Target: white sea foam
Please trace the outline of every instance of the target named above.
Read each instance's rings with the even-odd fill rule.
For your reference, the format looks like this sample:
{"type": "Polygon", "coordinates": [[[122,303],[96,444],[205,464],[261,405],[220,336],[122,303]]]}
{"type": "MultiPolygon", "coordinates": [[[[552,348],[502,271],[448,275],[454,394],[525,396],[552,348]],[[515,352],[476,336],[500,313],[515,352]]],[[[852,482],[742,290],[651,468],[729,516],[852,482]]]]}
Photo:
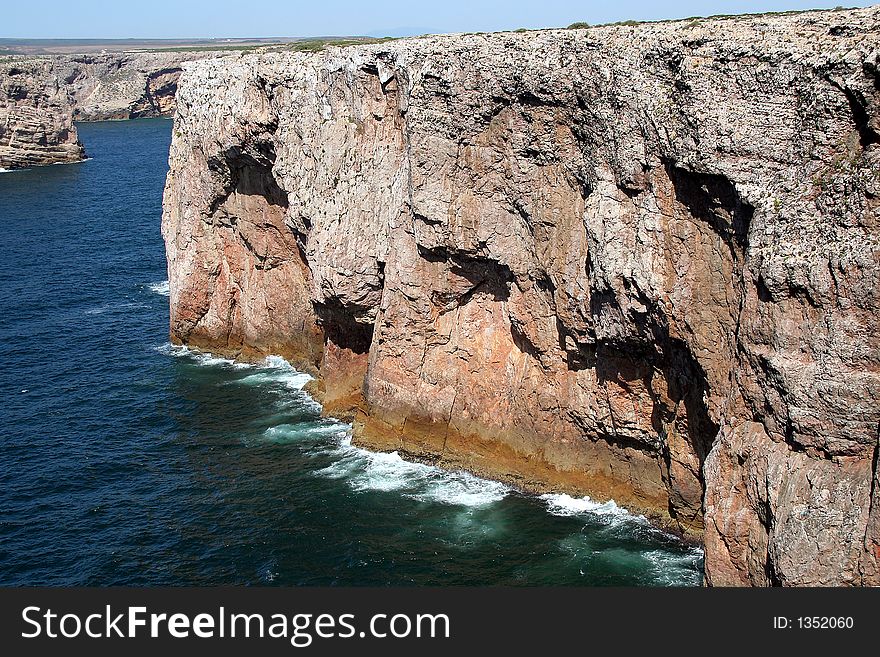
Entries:
{"type": "MultiPolygon", "coordinates": [[[[248,370],[252,372],[240,378],[227,381],[223,385],[243,385],[248,386],[281,385],[293,391],[300,391],[313,377],[296,369],[280,356],[270,355],[260,362],[254,364],[238,362],[228,358],[216,356],[208,352],[201,352],[182,345],[166,343],[156,348],[162,354],[177,357],[185,357],[199,365],[206,366],[220,366],[240,370],[248,370]]],[[[312,406],[316,411],[320,411],[320,404],[305,393],[300,393],[294,404],[312,406]]]]}
{"type": "Polygon", "coordinates": [[[154,348],[155,350],[164,355],[180,358],[188,358],[195,362],[195,364],[206,366],[224,366],[236,369],[248,369],[254,367],[250,364],[237,362],[231,359],[216,356],[208,352],[201,352],[190,348],[184,345],[177,345],[167,342],[154,348]]]}
{"type": "Polygon", "coordinates": [[[655,584],[665,586],[700,585],[702,578],[701,574],[702,570],[701,565],[703,557],[703,552],[701,548],[694,547],[679,555],[672,554],[663,550],[653,550],[643,553],[642,557],[649,562],[655,584]]]}
{"type": "Polygon", "coordinates": [[[90,157],[85,157],[85,158],[79,160],[64,162],[66,161],[55,162],[51,164],[54,166],[62,166],[80,164],[86,162],[92,161],[94,159],[90,157]]]}
{"type": "Polygon", "coordinates": [[[602,503],[595,502],[587,496],[576,498],[566,494],[544,494],[539,497],[546,503],[549,512],[554,515],[568,517],[590,514],[602,516],[625,518],[644,522],[644,517],[634,515],[624,508],[619,506],[612,500],[602,503]]]}
{"type": "MultiPolygon", "coordinates": [[[[369,451],[351,445],[350,425],[327,418],[318,422],[300,423],[280,423],[264,430],[264,440],[281,443],[318,439],[325,446],[316,448],[312,453],[332,461],[329,465],[313,472],[315,476],[345,481],[355,492],[396,491],[403,497],[425,503],[440,504],[461,508],[468,517],[466,524],[474,522],[473,510],[487,507],[500,501],[512,492],[506,484],[481,478],[462,471],[449,471],[433,466],[404,460],[397,452],[386,453],[369,451]]],[[[297,370],[280,356],[270,356],[258,364],[244,364],[181,346],[167,343],[156,348],[161,353],[175,357],[187,357],[201,365],[251,369],[248,374],[228,383],[247,385],[282,384],[293,392],[289,400],[293,406],[301,406],[304,401],[319,409],[320,405],[301,390],[312,377],[297,370]]],[[[563,517],[591,516],[601,518],[614,527],[621,523],[649,524],[643,516],[633,514],[613,501],[597,502],[586,496],[578,498],[565,494],[546,494],[540,496],[550,514],[563,517]]],[[[644,557],[654,566],[658,582],[680,582],[683,574],[697,569],[702,553],[698,550],[670,562],[670,554],[659,550],[644,557]]]]}
{"type": "Polygon", "coordinates": [[[156,351],[163,355],[175,357],[182,357],[193,353],[189,348],[183,345],[177,345],[167,342],[155,347],[156,351]]]}
{"type": "Polygon", "coordinates": [[[266,367],[269,367],[281,369],[292,369],[292,367],[285,359],[280,356],[274,355],[270,355],[265,358],[263,362],[266,367]]]}
{"type": "Polygon", "coordinates": [[[301,389],[312,377],[293,368],[286,360],[279,356],[269,356],[258,363],[244,363],[191,348],[185,345],[177,345],[167,342],[154,348],[163,355],[175,357],[187,357],[200,365],[211,366],[228,366],[235,369],[250,370],[258,370],[254,374],[229,382],[233,383],[255,384],[275,381],[282,382],[295,389],[301,389]]]}
{"type": "Polygon", "coordinates": [[[270,383],[280,383],[291,389],[301,390],[313,377],[294,368],[285,360],[277,356],[269,356],[257,367],[261,370],[231,383],[250,385],[260,385],[270,383]]]}
{"type": "Polygon", "coordinates": [[[316,475],[334,479],[346,479],[351,488],[357,491],[399,491],[402,496],[422,502],[471,507],[483,507],[501,500],[510,492],[510,488],[498,482],[486,480],[464,472],[447,471],[434,466],[404,460],[397,452],[385,453],[368,451],[351,445],[350,438],[347,434],[330,454],[335,460],[331,465],[316,471],[316,475]]]}
{"type": "Polygon", "coordinates": [[[84,311],[86,315],[99,315],[104,313],[137,308],[146,308],[145,304],[134,302],[118,302],[114,303],[104,304],[100,306],[84,311]]]}
{"type": "Polygon", "coordinates": [[[510,491],[509,487],[497,481],[486,480],[464,472],[457,472],[453,478],[446,476],[438,476],[432,477],[424,492],[414,495],[415,499],[472,507],[483,507],[502,500],[510,491]]]}
{"type": "Polygon", "coordinates": [[[150,291],[156,294],[167,297],[170,296],[170,285],[168,280],[149,283],[147,287],[150,291]]]}
{"type": "Polygon", "coordinates": [[[194,353],[190,355],[201,365],[208,366],[225,366],[240,369],[246,369],[249,365],[242,363],[238,363],[232,359],[216,356],[207,352],[205,353],[194,353]]]}
{"type": "Polygon", "coordinates": [[[304,439],[329,438],[337,437],[347,431],[348,425],[328,419],[315,423],[280,424],[270,427],[264,431],[263,436],[269,442],[287,443],[304,439]]]}

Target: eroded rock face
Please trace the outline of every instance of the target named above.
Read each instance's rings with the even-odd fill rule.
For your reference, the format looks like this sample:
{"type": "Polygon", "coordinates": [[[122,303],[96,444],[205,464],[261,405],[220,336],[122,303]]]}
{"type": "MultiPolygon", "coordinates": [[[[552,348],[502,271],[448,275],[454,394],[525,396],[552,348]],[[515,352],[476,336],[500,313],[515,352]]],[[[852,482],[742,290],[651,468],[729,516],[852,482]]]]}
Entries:
{"type": "Polygon", "coordinates": [[[878,89],[879,9],[528,33],[432,37],[314,54],[269,54],[186,65],[181,82],[162,221],[169,262],[172,339],[245,359],[280,352],[320,377],[315,387],[328,412],[353,418],[357,442],[503,479],[531,490],[561,490],[616,500],[688,535],[703,536],[709,585],[880,584],[880,497],[877,468],[880,409],[880,341],[878,337],[880,180],[878,89]]]}
{"type": "Polygon", "coordinates": [[[121,53],[35,57],[9,57],[0,62],[0,168],[21,168],[82,160],[85,155],[73,121],[93,121],[164,116],[170,116],[175,108],[175,95],[183,61],[228,55],[226,51],[196,52],[121,53]]]}
{"type": "Polygon", "coordinates": [[[0,62],[0,169],[13,169],[46,164],[75,162],[84,158],[84,150],[77,138],[77,134],[70,112],[70,100],[68,91],[52,74],[50,65],[43,61],[12,61],[0,62]]]}
{"type": "Polygon", "coordinates": [[[93,121],[161,116],[171,116],[175,107],[174,97],[183,62],[228,54],[222,51],[209,53],[197,52],[111,53],[96,55],[74,55],[53,57],[53,63],[56,73],[70,88],[74,106],[74,118],[79,121],[93,121]]]}

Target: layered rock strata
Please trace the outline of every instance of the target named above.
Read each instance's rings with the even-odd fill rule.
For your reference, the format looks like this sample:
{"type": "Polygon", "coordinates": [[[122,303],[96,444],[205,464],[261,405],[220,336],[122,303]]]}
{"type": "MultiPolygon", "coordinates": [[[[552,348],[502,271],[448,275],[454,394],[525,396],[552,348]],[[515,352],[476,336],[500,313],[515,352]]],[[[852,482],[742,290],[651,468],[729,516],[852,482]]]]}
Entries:
{"type": "Polygon", "coordinates": [[[84,150],[77,137],[70,110],[70,98],[67,89],[52,75],[50,63],[43,61],[0,62],[0,169],[11,169],[48,164],[74,162],[84,158],[84,150]]]}
{"type": "MultiPolygon", "coordinates": [[[[206,52],[122,53],[33,57],[8,57],[0,61],[0,168],[19,168],[83,160],[85,155],[73,122],[136,118],[172,115],[175,106],[174,97],[183,62],[206,57],[206,52]]],[[[229,54],[224,52],[212,52],[212,57],[229,54]]]]}
{"type": "Polygon", "coordinates": [[[433,37],[313,54],[267,54],[189,64],[181,80],[163,212],[171,294],[171,339],[243,359],[278,352],[319,377],[315,387],[328,413],[352,417],[356,442],[512,482],[527,490],[555,490],[612,499],[705,543],[706,582],[713,585],[880,585],[880,490],[877,465],[880,418],[880,228],[879,9],[871,9],[535,32],[433,37]]]}

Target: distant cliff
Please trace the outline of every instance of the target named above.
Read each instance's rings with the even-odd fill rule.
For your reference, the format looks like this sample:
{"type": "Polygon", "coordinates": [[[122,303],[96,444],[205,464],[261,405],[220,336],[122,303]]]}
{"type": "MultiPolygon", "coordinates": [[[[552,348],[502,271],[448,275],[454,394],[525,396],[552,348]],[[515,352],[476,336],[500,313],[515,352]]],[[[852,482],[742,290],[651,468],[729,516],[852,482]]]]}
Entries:
{"type": "Polygon", "coordinates": [[[175,107],[174,97],[183,62],[229,54],[221,51],[196,52],[116,53],[96,55],[74,55],[58,57],[53,60],[55,74],[69,87],[74,104],[74,119],[84,121],[138,118],[156,116],[171,116],[175,107]]]}
{"type": "Polygon", "coordinates": [[[528,490],[558,490],[612,499],[705,542],[707,582],[714,585],[880,584],[880,482],[877,465],[880,418],[880,61],[880,9],[854,10],[518,33],[434,37],[308,54],[267,54],[192,63],[181,78],[163,217],[170,280],[172,340],[243,358],[279,352],[320,377],[314,388],[328,412],[353,418],[356,442],[510,481],[528,490]]]}
{"type": "Polygon", "coordinates": [[[59,84],[52,70],[51,62],[43,60],[7,60],[0,64],[0,169],[10,169],[57,163],[74,162],[84,158],[84,150],[77,138],[77,133],[72,119],[69,93],[65,87],[59,84]]]}
{"type": "Polygon", "coordinates": [[[208,56],[221,56],[229,53],[213,52],[123,53],[29,57],[8,57],[0,59],[0,168],[18,168],[82,160],[85,154],[72,121],[89,121],[171,115],[175,105],[174,97],[183,62],[208,56]]]}

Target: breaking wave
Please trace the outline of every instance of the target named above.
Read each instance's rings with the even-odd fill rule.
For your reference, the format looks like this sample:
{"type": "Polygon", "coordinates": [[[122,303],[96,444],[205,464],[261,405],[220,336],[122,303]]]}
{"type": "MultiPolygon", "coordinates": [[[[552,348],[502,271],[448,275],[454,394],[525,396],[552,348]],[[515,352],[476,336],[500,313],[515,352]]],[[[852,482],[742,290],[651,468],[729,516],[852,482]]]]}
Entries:
{"type": "Polygon", "coordinates": [[[511,490],[508,486],[461,471],[448,471],[435,466],[404,460],[397,452],[385,453],[368,451],[352,445],[350,435],[346,434],[340,438],[339,446],[327,453],[335,460],[332,464],[315,472],[318,476],[344,480],[355,491],[395,491],[406,497],[420,502],[470,507],[484,507],[502,500],[511,490]]]}
{"type": "Polygon", "coordinates": [[[203,352],[195,350],[183,345],[177,345],[167,342],[154,348],[161,354],[178,358],[185,358],[196,364],[206,366],[221,366],[230,367],[236,369],[248,369],[254,367],[252,364],[237,362],[231,359],[216,356],[208,352],[203,352]]]}
{"type": "Polygon", "coordinates": [[[646,523],[645,517],[631,514],[627,509],[618,506],[613,499],[603,503],[596,502],[587,496],[576,498],[566,494],[544,494],[539,497],[546,504],[548,512],[554,515],[565,517],[577,516],[585,514],[623,518],[646,523]]]}
{"type": "MultiPolygon", "coordinates": [[[[246,445],[298,445],[297,453],[305,455],[306,476],[338,482],[355,493],[395,495],[399,503],[408,499],[415,510],[429,505],[445,519],[448,534],[436,540],[466,548],[496,539],[505,531],[507,512],[499,503],[508,498],[525,497],[509,486],[462,471],[449,471],[436,466],[404,460],[397,452],[374,452],[352,445],[350,424],[319,415],[320,405],[302,389],[313,378],[276,355],[255,364],[242,363],[166,342],[156,350],[171,357],[182,358],[195,365],[241,371],[218,385],[268,387],[278,393],[270,412],[260,419],[259,431],[243,439],[246,445]]],[[[634,514],[614,501],[599,502],[589,498],[557,493],[537,496],[548,516],[583,520],[583,528],[567,534],[557,542],[562,567],[577,568],[582,576],[594,576],[620,566],[642,574],[644,582],[651,585],[699,585],[701,575],[702,549],[668,548],[677,539],[654,527],[643,516],[634,514]],[[623,547],[627,540],[654,542],[655,549],[623,547]]]]}
{"type": "Polygon", "coordinates": [[[280,383],[291,389],[300,390],[313,378],[309,375],[298,371],[289,366],[287,368],[264,365],[270,369],[260,371],[233,382],[234,384],[247,385],[261,385],[269,383],[280,383]]]}
{"type": "MultiPolygon", "coordinates": [[[[355,491],[394,491],[407,498],[421,502],[470,507],[483,507],[501,500],[510,492],[510,488],[501,483],[484,479],[462,471],[448,471],[435,466],[405,460],[396,452],[386,453],[370,451],[351,445],[350,426],[329,417],[310,421],[280,422],[265,429],[262,434],[263,441],[283,444],[306,441],[318,442],[314,453],[332,460],[332,464],[314,471],[314,475],[325,478],[343,480],[355,491]]],[[[225,381],[223,385],[267,386],[276,385],[299,393],[294,398],[278,401],[279,419],[284,418],[285,402],[295,408],[314,406],[314,410],[320,410],[318,403],[300,391],[313,377],[296,369],[280,356],[270,356],[257,364],[241,363],[184,346],[166,343],[155,348],[161,353],[176,358],[184,358],[191,363],[199,366],[229,368],[243,370],[244,376],[225,381]]]]}
{"type": "Polygon", "coordinates": [[[654,584],[661,586],[681,586],[685,584],[697,586],[701,583],[702,564],[704,555],[702,549],[698,547],[693,547],[680,555],[674,555],[665,550],[651,550],[643,553],[642,557],[648,562],[654,584]]]}
{"type": "MultiPolygon", "coordinates": [[[[422,502],[472,507],[485,507],[503,499],[513,491],[509,486],[462,471],[450,471],[431,465],[404,460],[397,452],[374,452],[351,445],[350,425],[329,418],[314,422],[281,423],[268,427],[263,434],[265,440],[285,443],[318,438],[331,439],[331,444],[322,446],[318,452],[331,459],[332,464],[314,471],[315,476],[345,481],[354,491],[396,491],[404,497],[422,502]]],[[[245,385],[249,386],[280,385],[293,391],[300,391],[313,377],[296,369],[280,356],[269,356],[259,363],[242,363],[180,345],[166,343],[156,348],[160,353],[189,360],[198,365],[224,367],[249,371],[245,376],[228,381],[226,385],[245,385]]],[[[633,514],[613,501],[597,502],[586,496],[578,498],[561,493],[540,495],[539,499],[545,503],[547,512],[560,517],[592,516],[609,520],[624,520],[647,525],[643,516],[633,514]]],[[[321,408],[312,398],[302,394],[292,400],[295,405],[309,404],[321,408]]]]}
{"type": "Polygon", "coordinates": [[[285,423],[272,426],[263,431],[263,440],[274,443],[284,444],[306,440],[316,440],[324,438],[337,439],[344,437],[350,426],[329,418],[325,418],[320,420],[312,422],[285,423]]]}
{"type": "MultiPolygon", "coordinates": [[[[280,356],[271,355],[256,363],[246,363],[190,348],[184,345],[175,345],[171,343],[165,343],[155,348],[160,353],[177,358],[185,358],[192,364],[210,367],[220,367],[249,372],[244,377],[227,380],[223,385],[239,385],[254,386],[277,385],[289,390],[300,391],[313,377],[296,369],[280,356]]],[[[320,405],[310,397],[304,394],[294,401],[300,405],[304,404],[320,411],[320,405]]]]}
{"type": "Polygon", "coordinates": [[[167,297],[170,296],[170,285],[168,280],[164,280],[147,284],[147,289],[156,294],[167,297]]]}

